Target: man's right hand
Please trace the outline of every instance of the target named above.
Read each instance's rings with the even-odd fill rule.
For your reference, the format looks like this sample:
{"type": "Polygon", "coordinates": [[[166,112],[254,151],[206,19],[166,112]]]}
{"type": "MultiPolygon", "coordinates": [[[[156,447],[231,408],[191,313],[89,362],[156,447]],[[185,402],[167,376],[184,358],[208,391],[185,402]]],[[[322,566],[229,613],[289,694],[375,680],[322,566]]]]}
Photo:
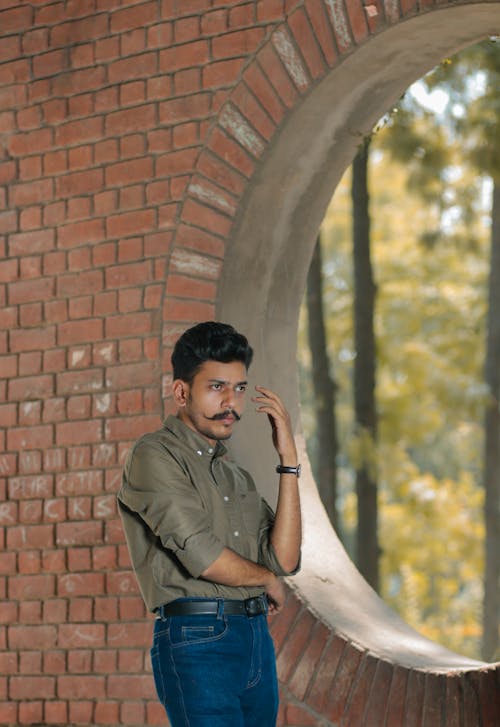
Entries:
{"type": "Polygon", "coordinates": [[[269,608],[269,615],[275,615],[281,610],[285,602],[286,594],[283,582],[278,577],[274,576],[272,580],[265,585],[269,608]]]}

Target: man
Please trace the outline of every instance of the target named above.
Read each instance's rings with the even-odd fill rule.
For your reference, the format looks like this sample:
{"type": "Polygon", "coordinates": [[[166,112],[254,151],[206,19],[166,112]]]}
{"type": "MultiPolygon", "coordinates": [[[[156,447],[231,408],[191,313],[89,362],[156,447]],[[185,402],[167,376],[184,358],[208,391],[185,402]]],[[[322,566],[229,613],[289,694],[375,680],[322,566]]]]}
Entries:
{"type": "Polygon", "coordinates": [[[264,387],[255,386],[257,411],[267,416],[271,425],[272,440],[280,460],[278,501],[275,515],[257,492],[251,475],[231,461],[222,442],[229,439],[243,412],[247,387],[247,372],[253,353],[246,338],[226,323],[204,322],[185,331],[173,348],[173,395],[178,414],[167,418],[161,430],[144,435],[133,447],[125,465],[122,485],[118,499],[132,562],[146,605],[156,616],[151,656],[156,688],[173,727],[273,727],[277,721],[278,693],[274,652],[265,614],[278,612],[285,598],[280,576],[293,574],[299,568],[301,533],[297,454],[288,413],[278,395],[264,387]]]}

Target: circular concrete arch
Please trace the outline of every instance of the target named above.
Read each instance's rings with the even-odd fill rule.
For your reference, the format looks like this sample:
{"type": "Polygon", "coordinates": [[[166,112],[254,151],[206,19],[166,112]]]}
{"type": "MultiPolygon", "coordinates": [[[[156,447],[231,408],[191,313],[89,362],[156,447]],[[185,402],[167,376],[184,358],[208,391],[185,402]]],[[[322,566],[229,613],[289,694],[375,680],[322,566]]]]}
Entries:
{"type": "MultiPolygon", "coordinates": [[[[361,139],[411,84],[443,58],[498,31],[500,24],[500,5],[483,3],[452,7],[409,18],[367,41],[333,68],[293,106],[261,158],[242,201],[225,256],[216,314],[245,332],[256,347],[256,358],[251,374],[253,383],[260,382],[277,389],[291,406],[306,473],[302,483],[304,518],[304,547],[302,572],[290,583],[322,622],[382,658],[409,668],[425,668],[437,672],[475,668],[481,664],[455,654],[417,634],[396,616],[374,593],[353,566],[326,518],[310,470],[300,432],[296,363],[296,345],[298,316],[314,242],[328,203],[341,176],[353,158],[361,139]]],[[[257,416],[250,413],[233,445],[240,460],[251,468],[261,483],[270,482],[266,494],[272,500],[274,454],[267,433],[257,416]]]]}

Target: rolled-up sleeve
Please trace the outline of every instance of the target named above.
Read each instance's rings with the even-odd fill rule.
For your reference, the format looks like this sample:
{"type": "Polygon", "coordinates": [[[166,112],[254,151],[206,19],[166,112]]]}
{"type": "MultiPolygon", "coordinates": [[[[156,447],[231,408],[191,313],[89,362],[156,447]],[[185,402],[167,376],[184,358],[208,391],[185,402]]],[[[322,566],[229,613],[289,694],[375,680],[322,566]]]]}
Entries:
{"type": "Polygon", "coordinates": [[[288,571],[283,568],[273,548],[270,536],[274,519],[274,513],[266,501],[262,499],[262,515],[261,526],[259,532],[259,563],[268,569],[277,576],[291,576],[296,574],[300,569],[301,561],[299,556],[299,561],[296,567],[293,571],[288,571]]]}
{"type": "Polygon", "coordinates": [[[137,514],[160,540],[164,548],[170,550],[192,577],[197,578],[218,558],[224,547],[223,543],[213,532],[210,517],[203,505],[199,494],[186,473],[172,455],[162,446],[154,442],[143,441],[137,444],[131,453],[125,467],[125,477],[118,499],[130,510],[137,514]]]}

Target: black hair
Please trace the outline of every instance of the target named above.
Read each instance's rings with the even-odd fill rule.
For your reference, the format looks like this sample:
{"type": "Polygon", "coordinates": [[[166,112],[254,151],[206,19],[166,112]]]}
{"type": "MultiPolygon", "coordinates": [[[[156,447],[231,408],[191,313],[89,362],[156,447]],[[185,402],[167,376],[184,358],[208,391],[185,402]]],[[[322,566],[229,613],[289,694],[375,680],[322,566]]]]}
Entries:
{"type": "Polygon", "coordinates": [[[213,321],[207,321],[196,325],[186,330],[180,337],[175,344],[171,359],[173,367],[173,378],[182,380],[190,384],[204,361],[212,360],[226,363],[237,361],[243,362],[248,371],[253,355],[253,350],[244,335],[239,333],[231,325],[213,321]]]}

